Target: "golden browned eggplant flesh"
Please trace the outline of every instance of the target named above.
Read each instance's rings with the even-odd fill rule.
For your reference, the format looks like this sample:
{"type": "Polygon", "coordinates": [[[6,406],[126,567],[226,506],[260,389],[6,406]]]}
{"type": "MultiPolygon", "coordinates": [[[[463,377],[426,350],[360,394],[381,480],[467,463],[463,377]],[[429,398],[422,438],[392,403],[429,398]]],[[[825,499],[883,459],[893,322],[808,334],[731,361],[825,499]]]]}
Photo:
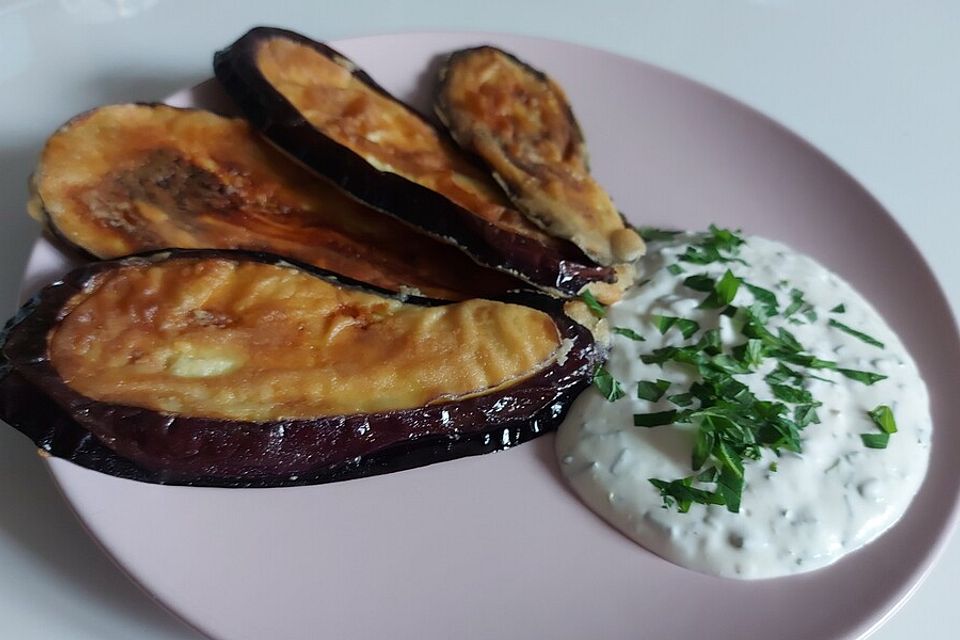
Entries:
{"type": "Polygon", "coordinates": [[[484,172],[468,161],[434,127],[401,103],[381,93],[354,75],[350,65],[335,57],[324,55],[312,47],[287,38],[277,37],[264,40],[256,51],[256,63],[263,76],[320,131],[364,158],[380,170],[397,174],[440,193],[489,222],[518,233],[531,236],[544,243],[550,243],[551,239],[511,208],[499,189],[484,172]]]}
{"type": "Polygon", "coordinates": [[[356,65],[329,47],[289,31],[258,27],[215,56],[214,67],[218,79],[248,119],[278,146],[371,207],[394,216],[460,248],[482,264],[508,272],[549,291],[575,296],[588,283],[614,281],[615,270],[596,264],[571,242],[550,236],[513,208],[488,172],[466,158],[446,136],[430,122],[384,90],[356,65]]]}
{"type": "Polygon", "coordinates": [[[512,292],[501,300],[440,301],[391,295],[312,267],[268,254],[212,250],[173,250],[84,266],[42,291],[7,327],[0,339],[0,417],[30,436],[42,448],[94,469],[147,481],[226,486],[265,486],[314,483],[405,468],[501,448],[533,437],[557,425],[575,396],[586,386],[603,355],[587,330],[564,315],[561,302],[533,292],[512,292]]]}
{"type": "Polygon", "coordinates": [[[485,161],[520,210],[553,235],[571,240],[593,259],[604,265],[633,262],[644,253],[644,243],[635,231],[627,227],[610,197],[590,175],[584,138],[563,91],[551,78],[497,48],[484,46],[453,52],[441,70],[435,110],[459,144],[485,161]]]}
{"type": "Polygon", "coordinates": [[[239,248],[280,253],[392,291],[412,289],[434,298],[453,299],[493,295],[518,285],[516,280],[477,265],[463,253],[351,199],[268,144],[243,120],[219,116],[210,112],[159,105],[129,104],[100,107],[72,119],[48,140],[32,180],[31,214],[45,222],[57,236],[101,259],[161,248],[239,248]]]}

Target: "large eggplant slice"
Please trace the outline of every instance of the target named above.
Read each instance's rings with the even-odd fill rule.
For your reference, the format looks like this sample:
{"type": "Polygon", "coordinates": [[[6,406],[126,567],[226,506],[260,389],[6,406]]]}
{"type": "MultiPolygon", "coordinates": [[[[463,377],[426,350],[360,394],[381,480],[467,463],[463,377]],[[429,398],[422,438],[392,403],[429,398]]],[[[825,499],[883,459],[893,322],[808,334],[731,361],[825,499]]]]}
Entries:
{"type": "Polygon", "coordinates": [[[392,96],[350,60],[329,47],[287,30],[260,27],[252,30],[214,57],[215,75],[253,125],[282,148],[366,204],[397,217],[441,239],[457,245],[482,264],[508,272],[548,290],[572,296],[591,283],[607,283],[616,280],[615,270],[596,264],[572,243],[549,236],[514,209],[488,174],[460,153],[449,139],[425,118],[392,96]]]}
{"type": "Polygon", "coordinates": [[[598,263],[606,265],[632,262],[643,255],[645,247],[640,235],[627,226],[609,196],[590,174],[584,138],[567,99],[559,85],[546,75],[507,53],[492,46],[483,46],[453,52],[441,68],[434,110],[461,146],[484,160],[517,207],[552,235],[571,240],[598,263]]]}
{"type": "Polygon", "coordinates": [[[31,213],[65,241],[98,258],[111,258],[161,248],[238,248],[279,253],[394,291],[415,289],[430,297],[452,299],[494,295],[520,285],[516,280],[480,266],[459,251],[351,199],[275,149],[241,119],[226,118],[203,110],[180,109],[163,105],[127,104],[101,107],[75,117],[49,138],[32,179],[31,213]]]}
{"type": "Polygon", "coordinates": [[[151,482],[219,486],[269,486],[316,483],[407,468],[446,459],[504,448],[537,436],[558,424],[605,354],[585,328],[563,315],[562,302],[540,293],[513,291],[499,301],[478,299],[451,303],[396,295],[269,254],[211,250],[174,250],[85,265],[40,292],[8,325],[0,339],[0,417],[31,437],[43,450],[100,471],[151,482]]]}

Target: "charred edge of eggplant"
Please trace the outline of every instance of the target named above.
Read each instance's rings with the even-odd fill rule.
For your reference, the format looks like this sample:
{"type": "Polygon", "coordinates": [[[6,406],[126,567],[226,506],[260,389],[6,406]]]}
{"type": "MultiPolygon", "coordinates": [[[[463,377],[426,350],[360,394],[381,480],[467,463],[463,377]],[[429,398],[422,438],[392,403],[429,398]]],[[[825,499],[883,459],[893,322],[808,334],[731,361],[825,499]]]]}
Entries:
{"type": "Polygon", "coordinates": [[[381,450],[377,454],[365,456],[356,462],[319,470],[288,475],[215,476],[167,473],[161,470],[149,470],[118,454],[106,446],[18,373],[4,371],[0,365],[0,410],[5,421],[29,438],[46,454],[69,461],[82,467],[119,478],[159,485],[231,488],[264,488],[315,485],[354,479],[402,471],[460,458],[502,451],[524,443],[551,431],[562,421],[579,392],[590,384],[586,380],[575,388],[570,388],[565,396],[550,406],[544,419],[518,421],[512,425],[464,436],[422,438],[381,450]],[[9,406],[19,406],[18,410],[11,413],[9,406]],[[11,403],[13,397],[19,405],[11,403]]]}
{"type": "Polygon", "coordinates": [[[614,270],[596,264],[571,242],[563,253],[552,251],[533,239],[501,229],[457,205],[441,194],[396,174],[380,171],[360,155],[330,138],[305,121],[299,112],[261,73],[256,64],[257,45],[265,39],[283,37],[312,48],[350,71],[356,78],[384,96],[406,108],[433,128],[432,123],[390,94],[345,56],[325,45],[290,31],[258,26],[214,56],[214,69],[217,79],[255,127],[280,148],[364,204],[413,226],[426,234],[458,247],[482,265],[506,272],[532,284],[568,295],[575,295],[591,281],[613,282],[616,278],[614,270]]]}
{"type": "Polygon", "coordinates": [[[50,242],[69,258],[85,261],[98,260],[98,257],[83,247],[66,237],[56,225],[40,193],[37,175],[35,171],[28,179],[28,200],[27,207],[30,214],[41,226],[44,234],[50,242]]]}
{"type": "MultiPolygon", "coordinates": [[[[403,296],[279,256],[249,251],[196,249],[154,251],[125,258],[82,266],[34,296],[0,332],[0,416],[48,453],[87,468],[123,478],[157,484],[223,487],[269,487],[318,484],[408,469],[455,458],[486,453],[514,446],[556,428],[579,393],[588,385],[594,370],[605,356],[604,348],[594,342],[588,330],[563,315],[561,301],[528,289],[508,292],[501,300],[526,305],[548,313],[571,346],[564,358],[504,393],[496,393],[419,408],[307,420],[296,420],[264,423],[175,416],[141,408],[100,403],[75,392],[61,380],[47,354],[46,340],[51,327],[61,319],[63,305],[99,274],[117,267],[172,259],[221,258],[295,267],[331,282],[415,304],[433,307],[451,302],[403,296]],[[391,419],[396,427],[415,432],[419,420],[450,420],[459,427],[446,435],[433,434],[396,442],[349,461],[296,470],[270,471],[269,465],[244,462],[234,468],[220,460],[195,461],[173,469],[151,468],[115,451],[73,417],[84,413],[94,421],[104,418],[124,420],[124,428],[134,431],[135,447],[139,447],[152,436],[178,434],[192,444],[195,436],[216,440],[219,434],[241,439],[250,431],[262,439],[279,426],[307,438],[317,429],[354,429],[375,419],[380,426],[391,419]],[[511,418],[497,407],[505,397],[511,400],[508,405],[527,403],[528,409],[511,418]],[[482,428],[490,416],[499,417],[494,428],[482,428]],[[462,426],[479,425],[479,431],[462,430],[462,426]]],[[[169,454],[170,443],[162,442],[159,450],[169,454]]]]}

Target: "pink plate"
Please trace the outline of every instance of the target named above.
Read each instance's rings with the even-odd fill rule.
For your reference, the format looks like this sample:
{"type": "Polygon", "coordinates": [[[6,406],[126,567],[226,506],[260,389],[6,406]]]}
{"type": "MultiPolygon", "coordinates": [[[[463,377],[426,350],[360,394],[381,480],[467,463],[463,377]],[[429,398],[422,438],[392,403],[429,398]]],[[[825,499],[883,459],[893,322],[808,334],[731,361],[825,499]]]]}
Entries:
{"type": "MultiPolygon", "coordinates": [[[[494,42],[553,74],[567,90],[589,140],[594,171],[622,209],[636,223],[701,228],[712,222],[779,239],[818,258],[857,286],[893,324],[916,359],[930,387],[936,428],[928,478],[904,519],[879,540],[828,569],[797,577],[759,582],[737,582],[708,577],[672,565],[634,545],[585,509],[561,482],[549,436],[507,452],[449,462],[406,472],[324,486],[250,490],[163,487],[112,478],[52,458],[51,472],[88,529],[127,572],[165,605],[212,637],[229,640],[284,638],[498,639],[769,638],[805,640],[863,636],[908,597],[938,554],[955,518],[960,487],[960,429],[950,429],[960,411],[955,386],[960,377],[960,341],[943,294],[917,250],[884,209],[847,174],[807,143],[758,113],[700,85],[633,60],[574,45],[524,37],[462,33],[431,33],[352,38],[335,44],[391,90],[422,105],[437,54],[481,42],[494,42]]],[[[31,257],[24,286],[29,291],[66,269],[66,258],[41,240],[31,257]]],[[[215,86],[174,95],[176,104],[211,104],[215,86]]]]}

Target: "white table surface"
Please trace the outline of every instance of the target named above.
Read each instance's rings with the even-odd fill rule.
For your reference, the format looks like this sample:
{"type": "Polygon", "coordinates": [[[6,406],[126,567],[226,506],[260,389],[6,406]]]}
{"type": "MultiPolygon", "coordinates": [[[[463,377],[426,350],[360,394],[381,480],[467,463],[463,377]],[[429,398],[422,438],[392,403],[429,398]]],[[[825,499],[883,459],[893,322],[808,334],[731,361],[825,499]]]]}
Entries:
{"type": "MultiPolygon", "coordinates": [[[[615,1],[434,0],[342,1],[75,0],[0,0],[0,309],[4,317],[13,313],[20,274],[38,226],[25,216],[26,181],[43,140],[56,126],[83,109],[107,102],[156,99],[210,76],[210,55],[254,24],[283,25],[321,39],[399,31],[459,29],[513,32],[567,40],[615,51],[674,70],[725,92],[762,111],[806,137],[859,179],[899,220],[929,260],[957,314],[960,304],[960,262],[955,258],[960,219],[960,1],[899,2],[891,0],[635,0],[615,1]]],[[[30,443],[10,429],[0,427],[0,638],[84,640],[188,640],[200,637],[154,603],[125,578],[82,529],[58,493],[30,443]]],[[[954,598],[960,565],[960,538],[954,536],[938,563],[910,601],[871,638],[945,640],[957,637],[960,617],[954,598]]]]}

